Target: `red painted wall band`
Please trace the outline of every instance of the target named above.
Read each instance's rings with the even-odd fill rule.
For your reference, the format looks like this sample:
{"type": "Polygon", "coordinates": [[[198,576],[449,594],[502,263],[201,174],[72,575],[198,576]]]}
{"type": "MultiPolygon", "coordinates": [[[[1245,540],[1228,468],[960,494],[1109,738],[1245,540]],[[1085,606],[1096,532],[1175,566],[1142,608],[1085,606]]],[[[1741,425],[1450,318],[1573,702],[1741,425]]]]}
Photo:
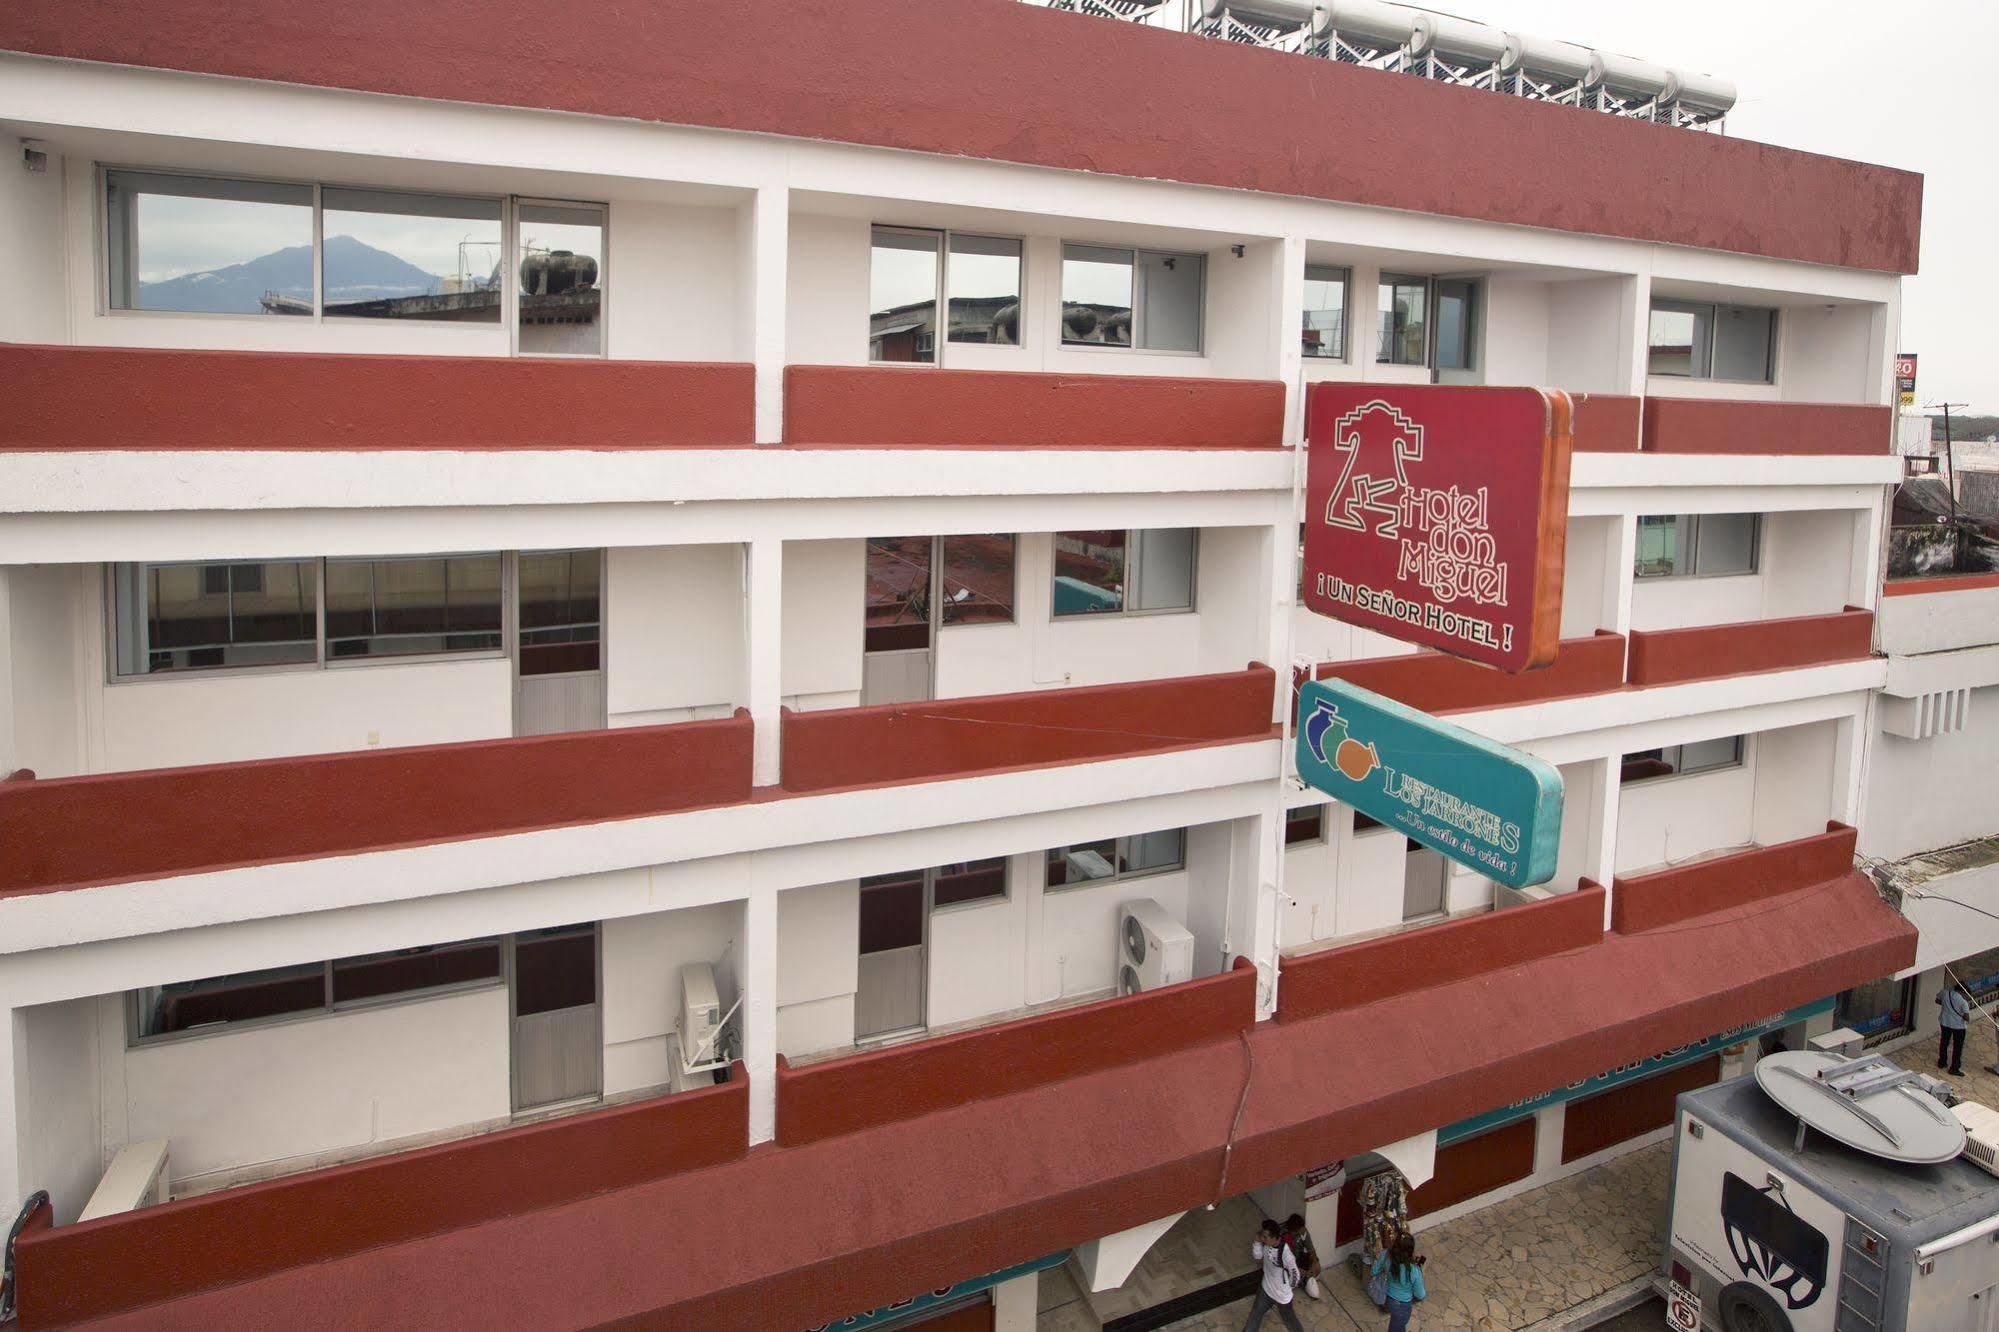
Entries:
{"type": "Polygon", "coordinates": [[[1629,635],[1628,682],[1635,687],[1652,687],[1705,679],[1863,659],[1872,655],[1872,612],[1850,607],[1838,613],[1650,631],[1633,630],[1629,635]]]}
{"type": "Polygon", "coordinates": [[[0,344],[0,381],[11,385],[9,411],[0,414],[0,450],[184,450],[431,449],[448,450],[704,448],[746,446],[753,442],[754,374],[749,364],[572,359],[389,356],[17,345],[0,344]]]}
{"type": "Polygon", "coordinates": [[[0,896],[277,861],[326,856],[664,813],[750,799],[752,726],[746,715],[712,721],[31,781],[0,786],[0,844],[11,849],[0,861],[0,896]]]}
{"type": "Polygon", "coordinates": [[[1324,664],[1317,668],[1317,679],[1341,679],[1425,712],[1440,713],[1515,706],[1527,703],[1613,691],[1623,687],[1626,643],[1622,635],[1600,630],[1595,636],[1561,640],[1555,662],[1547,668],[1512,675],[1436,652],[1324,664]]]}
{"type": "Polygon", "coordinates": [[[1257,971],[1240,957],[1228,972],[1156,990],[798,1067],[779,1060],[777,1136],[781,1145],[796,1146],[898,1120],[906,1119],[1235,1036],[1256,1022],[1257,971]]]}
{"type": "Polygon", "coordinates": [[[1081,687],[816,712],[786,712],[782,719],[782,771],[785,790],[799,793],[971,775],[1010,768],[1102,760],[1197,745],[1262,738],[1270,734],[1275,677],[1270,668],[1257,663],[1245,671],[1124,684],[1081,687]]]}
{"type": "Polygon", "coordinates": [[[1574,407],[1572,452],[1638,452],[1641,446],[1641,421],[1644,399],[1633,395],[1572,394],[1574,407]]]}
{"type": "Polygon", "coordinates": [[[1854,456],[1886,455],[1892,452],[1893,409],[1880,405],[1727,400],[1648,396],[1644,401],[1642,448],[1645,452],[1680,454],[1737,454],[1795,456],[1845,455],[1854,456]]]}
{"type": "Polygon", "coordinates": [[[1281,448],[1285,404],[1284,385],[1274,381],[907,368],[793,365],[785,373],[785,442],[795,446],[1070,448],[1281,448]]]}
{"type": "Polygon", "coordinates": [[[213,0],[150,0],[141,24],[121,0],[17,0],[0,9],[0,49],[329,87],[781,134],[1304,197],[1900,273],[1916,271],[1922,179],[1915,174],[1214,40],[995,0],[870,0],[786,8],[783,39],[774,41],[759,7],[680,0],[644,6],[597,5],[587,12],[592,59],[522,60],[517,36],[542,24],[546,10],[522,0],[431,6],[361,0],[303,19],[283,9],[218,8],[213,0]],[[1077,114],[1077,70],[1088,71],[1087,114],[1077,114]]]}
{"type": "Polygon", "coordinates": [[[1891,579],[1884,584],[1884,596],[1899,596],[1983,590],[1999,588],[1999,573],[1974,573],[1969,574],[1945,575],[1891,579]]]}
{"type": "Polygon", "coordinates": [[[1822,834],[1632,876],[1619,876],[1613,881],[1611,929],[1622,934],[1639,933],[1726,908],[1733,903],[1760,900],[1837,878],[1851,870],[1858,836],[1853,828],[1834,822],[1822,834]]]}
{"type": "Polygon", "coordinates": [[[743,1063],[735,1063],[727,1083],[244,1186],[22,1236],[18,1246],[24,1327],[38,1329],[101,1317],[410,1239],[465,1227],[742,1158],[748,1149],[748,1082],[743,1063]]]}
{"type": "Polygon", "coordinates": [[[1346,946],[1281,959],[1278,1019],[1291,1022],[1364,1005],[1598,943],[1603,935],[1604,890],[1594,884],[1528,904],[1397,933],[1346,946]]]}

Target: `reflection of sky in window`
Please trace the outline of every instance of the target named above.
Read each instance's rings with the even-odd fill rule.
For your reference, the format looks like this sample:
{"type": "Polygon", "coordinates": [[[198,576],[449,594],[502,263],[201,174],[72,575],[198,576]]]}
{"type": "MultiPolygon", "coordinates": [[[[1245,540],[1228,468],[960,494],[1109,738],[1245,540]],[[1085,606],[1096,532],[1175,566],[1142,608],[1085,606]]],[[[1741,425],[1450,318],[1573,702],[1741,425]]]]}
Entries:
{"type": "Polygon", "coordinates": [[[870,269],[870,308],[877,313],[935,299],[937,284],[938,238],[933,236],[908,236],[879,233],[874,239],[870,269]]]}
{"type": "Polygon", "coordinates": [[[1018,295],[1019,260],[1014,257],[972,254],[954,252],[950,258],[950,289],[952,297],[960,299],[1018,295]]]}
{"type": "Polygon", "coordinates": [[[312,237],[311,207],[142,193],[138,197],[140,280],[153,282],[241,263],[287,248],[310,245],[312,237]]]}
{"type": "Polygon", "coordinates": [[[496,221],[471,218],[437,218],[328,210],[324,216],[323,233],[329,238],[346,235],[440,277],[460,276],[460,244],[464,244],[464,277],[483,281],[500,261],[500,224],[496,221]]]}
{"type": "Polygon", "coordinates": [[[1132,301],[1132,269],[1130,261],[1100,261],[1093,258],[1064,258],[1062,281],[1062,299],[1067,302],[1129,308],[1132,301]]]}
{"type": "Polygon", "coordinates": [[[577,225],[535,221],[524,217],[521,223],[521,247],[523,258],[529,252],[538,250],[550,252],[565,250],[597,260],[602,265],[602,227],[595,225],[577,225]]]}

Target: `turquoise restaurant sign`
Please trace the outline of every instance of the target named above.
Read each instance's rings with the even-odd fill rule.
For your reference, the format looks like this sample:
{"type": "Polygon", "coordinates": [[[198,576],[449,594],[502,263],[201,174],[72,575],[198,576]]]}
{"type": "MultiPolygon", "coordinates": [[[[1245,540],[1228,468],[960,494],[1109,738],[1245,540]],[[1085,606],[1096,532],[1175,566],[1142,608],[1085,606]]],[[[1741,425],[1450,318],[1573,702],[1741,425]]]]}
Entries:
{"type": "Polygon", "coordinates": [[[1303,781],[1417,842],[1508,886],[1521,887],[1544,882],[1554,876],[1559,848],[1564,784],[1558,771],[1549,763],[1336,678],[1305,681],[1298,694],[1296,765],[1303,781]]]}

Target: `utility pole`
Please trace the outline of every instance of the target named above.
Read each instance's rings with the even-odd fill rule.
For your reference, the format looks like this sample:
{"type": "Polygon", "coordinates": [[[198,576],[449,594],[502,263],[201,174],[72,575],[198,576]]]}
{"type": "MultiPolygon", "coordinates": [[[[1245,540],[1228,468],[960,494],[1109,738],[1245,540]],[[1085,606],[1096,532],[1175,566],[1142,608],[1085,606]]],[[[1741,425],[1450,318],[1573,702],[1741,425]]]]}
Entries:
{"type": "Polygon", "coordinates": [[[1929,404],[1931,408],[1941,407],[1944,415],[1946,479],[1951,524],[1955,533],[1958,517],[1955,490],[1955,472],[1950,413],[1953,407],[1961,408],[1966,407],[1967,403],[1942,402],[1929,404]]]}

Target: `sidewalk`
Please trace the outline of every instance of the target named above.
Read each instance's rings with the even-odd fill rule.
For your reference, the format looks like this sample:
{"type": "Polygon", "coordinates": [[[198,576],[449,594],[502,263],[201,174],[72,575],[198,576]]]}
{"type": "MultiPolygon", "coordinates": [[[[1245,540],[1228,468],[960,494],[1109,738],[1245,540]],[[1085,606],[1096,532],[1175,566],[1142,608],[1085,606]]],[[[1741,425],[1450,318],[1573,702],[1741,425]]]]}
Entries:
{"type": "MultiPolygon", "coordinates": [[[[1657,1143],[1600,1166],[1419,1233],[1418,1249],[1430,1259],[1424,1273],[1431,1297],[1419,1307],[1411,1326],[1426,1332],[1511,1332],[1581,1305],[1656,1270],[1661,1259],[1670,1143],[1657,1143]]],[[[1387,1319],[1367,1300],[1362,1283],[1342,1264],[1325,1274],[1323,1301],[1300,1297],[1295,1306],[1311,1332],[1353,1332],[1383,1328],[1387,1319]]],[[[1100,1327],[1063,1268],[1043,1273],[1041,1332],[1079,1332],[1100,1327]]],[[[1246,1299],[1172,1325],[1176,1332],[1237,1332],[1246,1322],[1251,1302],[1246,1299]]],[[[1241,1235],[1242,1259],[1229,1270],[1247,1270],[1249,1234],[1241,1235]]],[[[1281,1330],[1282,1323],[1270,1316],[1263,1326],[1281,1330]]]]}
{"type": "Polygon", "coordinates": [[[1924,1037],[1893,1052],[1889,1057],[1902,1067],[1920,1073],[1944,1077],[1960,1098],[1999,1109],[1999,1075],[1992,1072],[1995,1059],[1999,1054],[1999,1029],[1990,1018],[1973,1013],[1963,1053],[1964,1076],[1952,1079],[1936,1068],[1937,1040],[1935,1036],[1924,1037]]]}

